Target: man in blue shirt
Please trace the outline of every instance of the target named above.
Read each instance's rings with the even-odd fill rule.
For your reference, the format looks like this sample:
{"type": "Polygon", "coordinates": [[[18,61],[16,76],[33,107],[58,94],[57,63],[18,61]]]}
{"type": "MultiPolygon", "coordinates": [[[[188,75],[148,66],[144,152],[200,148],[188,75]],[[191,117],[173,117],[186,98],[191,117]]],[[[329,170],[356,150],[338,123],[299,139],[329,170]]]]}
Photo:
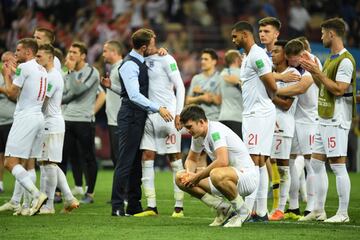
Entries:
{"type": "Polygon", "coordinates": [[[141,161],[141,152],[139,149],[147,115],[147,112],[159,112],[165,121],[172,121],[173,117],[167,109],[153,102],[148,99],[148,81],[147,68],[144,61],[144,56],[147,56],[155,47],[155,34],[152,30],[142,28],[135,32],[132,36],[133,49],[125,58],[119,69],[119,74],[121,86],[121,90],[122,104],[119,111],[117,120],[118,124],[119,144],[117,164],[114,173],[112,193],[112,216],[120,216],[131,215],[142,212],[141,201],[141,178],[142,174],[141,161]],[[124,207],[124,199],[127,197],[128,203],[126,213],[124,207]]]}

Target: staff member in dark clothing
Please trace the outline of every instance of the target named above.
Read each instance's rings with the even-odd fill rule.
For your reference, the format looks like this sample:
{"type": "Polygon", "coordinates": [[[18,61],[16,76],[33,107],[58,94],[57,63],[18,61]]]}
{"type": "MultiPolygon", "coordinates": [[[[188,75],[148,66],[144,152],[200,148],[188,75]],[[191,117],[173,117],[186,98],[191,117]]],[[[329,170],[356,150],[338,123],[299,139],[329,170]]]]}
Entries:
{"type": "Polygon", "coordinates": [[[142,28],[135,32],[132,36],[133,49],[125,58],[119,69],[122,103],[117,117],[118,124],[119,144],[117,164],[114,173],[112,193],[112,216],[119,216],[132,215],[143,211],[141,205],[141,178],[142,174],[141,163],[141,152],[139,148],[148,111],[157,112],[162,116],[165,121],[172,121],[173,117],[165,107],[162,107],[148,99],[148,79],[147,68],[144,61],[144,56],[147,56],[155,47],[155,33],[151,30],[142,28]],[[125,193],[127,195],[128,205],[125,213],[124,204],[125,193]]]}

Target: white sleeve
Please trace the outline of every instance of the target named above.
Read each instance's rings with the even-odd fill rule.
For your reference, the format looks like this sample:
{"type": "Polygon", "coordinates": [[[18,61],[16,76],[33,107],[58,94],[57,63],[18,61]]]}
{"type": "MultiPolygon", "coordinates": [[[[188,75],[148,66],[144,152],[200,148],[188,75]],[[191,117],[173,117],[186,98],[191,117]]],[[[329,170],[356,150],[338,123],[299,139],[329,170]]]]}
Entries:
{"type": "Polygon", "coordinates": [[[47,89],[46,96],[50,98],[52,97],[55,92],[57,88],[57,86],[53,83],[57,81],[52,80],[54,79],[49,79],[47,89]]]}
{"type": "Polygon", "coordinates": [[[347,58],[345,58],[340,62],[337,73],[335,78],[337,82],[340,82],[351,83],[352,77],[353,72],[354,70],[352,62],[347,58]]]}
{"type": "Polygon", "coordinates": [[[200,140],[200,138],[196,139],[192,138],[191,142],[191,146],[190,148],[193,152],[200,153],[202,152],[204,148],[202,147],[203,139],[200,140]]]}
{"type": "Polygon", "coordinates": [[[209,138],[210,136],[210,141],[211,141],[214,147],[214,151],[215,150],[221,147],[227,147],[226,139],[223,133],[219,131],[215,130],[215,131],[210,132],[209,138]]]}
{"type": "Polygon", "coordinates": [[[173,57],[169,57],[169,61],[164,61],[165,65],[164,67],[165,71],[169,77],[171,82],[173,83],[176,90],[176,115],[180,115],[181,112],[183,108],[185,100],[185,89],[184,84],[179,71],[178,68],[177,64],[174,58],[173,57]]]}
{"type": "Polygon", "coordinates": [[[263,52],[258,51],[258,53],[257,51],[255,56],[255,54],[251,56],[251,60],[250,62],[252,66],[255,70],[259,77],[272,72],[272,65],[269,58],[263,50],[261,51],[263,52]]]}
{"type": "Polygon", "coordinates": [[[20,64],[16,69],[15,75],[15,79],[13,80],[13,84],[21,88],[22,88],[23,85],[25,80],[28,76],[28,72],[26,66],[25,66],[22,64],[20,64]]]}

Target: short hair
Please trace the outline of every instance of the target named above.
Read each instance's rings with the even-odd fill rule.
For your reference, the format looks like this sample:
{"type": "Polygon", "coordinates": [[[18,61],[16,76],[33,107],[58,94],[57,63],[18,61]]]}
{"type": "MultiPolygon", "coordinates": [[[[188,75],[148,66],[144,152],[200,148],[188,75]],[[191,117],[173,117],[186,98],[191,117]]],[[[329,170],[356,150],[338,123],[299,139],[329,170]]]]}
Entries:
{"type": "Polygon", "coordinates": [[[3,58],[9,55],[9,56],[14,57],[15,57],[15,53],[11,51],[5,51],[1,56],[1,62],[3,58]]]}
{"type": "Polygon", "coordinates": [[[61,63],[63,63],[64,59],[64,55],[61,49],[57,48],[54,48],[54,56],[58,58],[61,63]]]}
{"type": "Polygon", "coordinates": [[[50,44],[42,44],[44,45],[40,45],[38,48],[38,51],[42,50],[51,55],[54,57],[55,55],[55,51],[54,47],[50,44]]]}
{"type": "Polygon", "coordinates": [[[301,41],[294,39],[290,41],[285,45],[285,54],[288,56],[292,56],[300,54],[301,52],[305,50],[303,43],[301,41]]]}
{"type": "Polygon", "coordinates": [[[20,39],[17,44],[19,45],[20,44],[26,49],[30,49],[34,55],[37,53],[38,49],[38,45],[35,39],[31,38],[22,38],[24,39],[20,39]]]}
{"type": "Polygon", "coordinates": [[[235,62],[236,59],[239,58],[241,59],[241,56],[239,51],[237,50],[228,50],[225,54],[224,58],[225,62],[225,65],[228,67],[235,62]]]}
{"type": "Polygon", "coordinates": [[[281,24],[280,20],[274,17],[265,17],[258,21],[259,26],[265,26],[270,25],[274,27],[275,27],[279,32],[281,28],[281,24]]]}
{"type": "Polygon", "coordinates": [[[294,39],[301,41],[303,44],[305,49],[308,50],[310,49],[310,46],[308,40],[305,36],[301,36],[294,39]]]}
{"type": "Polygon", "coordinates": [[[236,23],[232,28],[232,30],[239,31],[246,31],[251,33],[252,35],[254,31],[252,26],[249,22],[245,21],[240,21],[236,23]]]}
{"type": "Polygon", "coordinates": [[[110,45],[112,49],[113,48],[115,50],[118,55],[122,55],[123,53],[124,46],[123,45],[121,42],[114,40],[108,40],[110,41],[106,41],[105,44],[110,45]]]}
{"type": "Polygon", "coordinates": [[[342,18],[330,18],[332,19],[325,20],[320,26],[320,27],[325,29],[334,30],[339,37],[343,38],[345,35],[346,24],[342,18]]]}
{"type": "Polygon", "coordinates": [[[55,35],[53,30],[46,28],[42,27],[38,27],[34,30],[36,31],[43,32],[45,35],[50,41],[50,43],[54,43],[55,39],[55,35]]]}
{"type": "Polygon", "coordinates": [[[131,38],[134,49],[139,49],[144,45],[148,46],[150,43],[151,39],[156,37],[156,36],[153,30],[145,28],[142,28],[133,33],[131,38]]]}
{"type": "Polygon", "coordinates": [[[215,50],[211,48],[206,48],[202,50],[201,55],[204,54],[209,54],[213,60],[219,61],[218,60],[218,56],[215,50]]]}
{"type": "Polygon", "coordinates": [[[85,43],[83,42],[75,42],[71,44],[71,47],[77,48],[79,49],[81,54],[87,54],[87,48],[85,43]]]}
{"type": "Polygon", "coordinates": [[[276,46],[282,46],[284,49],[285,47],[288,42],[287,40],[278,40],[273,44],[276,46]]]}
{"type": "Polygon", "coordinates": [[[183,109],[180,115],[180,122],[183,124],[185,124],[190,120],[197,122],[201,120],[201,119],[207,121],[207,119],[204,111],[200,106],[191,104],[193,105],[189,105],[183,109]]]}

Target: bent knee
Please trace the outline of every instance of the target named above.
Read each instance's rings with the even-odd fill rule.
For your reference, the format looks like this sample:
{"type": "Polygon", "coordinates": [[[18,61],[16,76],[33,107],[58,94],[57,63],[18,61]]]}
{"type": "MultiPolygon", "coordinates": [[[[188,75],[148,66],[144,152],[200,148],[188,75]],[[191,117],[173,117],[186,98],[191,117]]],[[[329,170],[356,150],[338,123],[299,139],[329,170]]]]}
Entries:
{"type": "Polygon", "coordinates": [[[221,181],[226,177],[222,170],[220,168],[216,168],[212,170],[211,171],[209,175],[211,180],[214,184],[215,184],[221,181]]]}

